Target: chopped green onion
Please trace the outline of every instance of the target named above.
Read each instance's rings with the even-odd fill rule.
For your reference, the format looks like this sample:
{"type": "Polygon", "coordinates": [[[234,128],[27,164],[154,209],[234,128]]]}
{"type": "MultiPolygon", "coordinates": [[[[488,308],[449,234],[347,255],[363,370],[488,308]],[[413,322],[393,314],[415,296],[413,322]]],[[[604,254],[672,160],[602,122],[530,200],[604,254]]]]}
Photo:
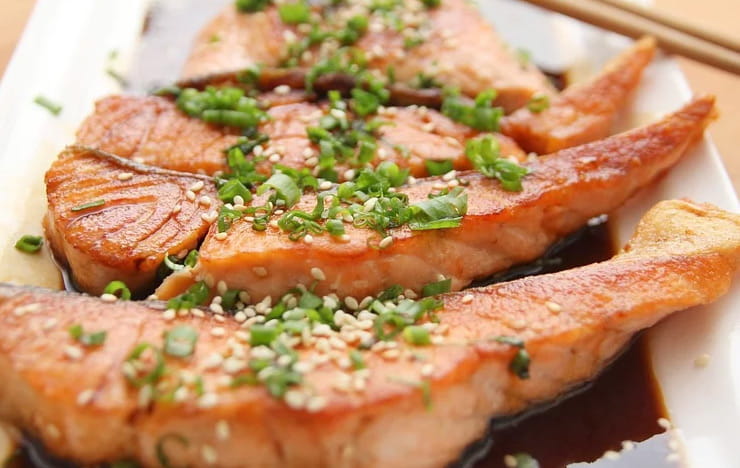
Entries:
{"type": "Polygon", "coordinates": [[[34,253],[39,252],[43,244],[43,238],[40,236],[27,235],[23,235],[15,244],[15,248],[20,251],[27,253],[34,253]]]}
{"type": "Polygon", "coordinates": [[[539,113],[549,108],[550,106],[550,101],[548,96],[541,93],[537,93],[528,101],[527,107],[531,112],[535,113],[539,113]]]}
{"type": "Polygon", "coordinates": [[[45,108],[51,113],[56,116],[60,114],[62,110],[62,106],[41,95],[35,96],[34,102],[40,106],[45,108]]]}
{"type": "Polygon", "coordinates": [[[443,175],[453,170],[454,166],[452,160],[444,160],[438,161],[430,160],[426,160],[425,164],[428,174],[431,176],[443,175]]]}
{"type": "Polygon", "coordinates": [[[530,361],[530,357],[527,351],[522,346],[517,352],[511,362],[509,367],[511,371],[521,379],[524,380],[529,379],[530,376],[529,371],[530,361]]]}
{"type": "Polygon", "coordinates": [[[100,206],[104,205],[106,203],[104,199],[100,199],[98,200],[97,200],[80,205],[71,208],[71,211],[76,212],[81,211],[100,206]]]}
{"type": "Polygon", "coordinates": [[[254,324],[250,329],[250,345],[254,347],[262,345],[267,345],[271,344],[274,339],[278,337],[279,331],[276,327],[269,327],[264,325],[258,324],[254,324]]]}
{"type": "Polygon", "coordinates": [[[150,350],[153,354],[154,362],[150,370],[141,376],[124,374],[129,382],[136,387],[143,387],[144,385],[156,383],[164,374],[165,366],[164,358],[160,349],[149,343],[144,342],[135,346],[127,358],[126,363],[130,364],[132,368],[138,370],[141,366],[134,365],[135,361],[138,364],[141,357],[146,351],[150,350]]]}
{"type": "Polygon", "coordinates": [[[445,98],[442,105],[442,113],[451,119],[481,131],[497,131],[499,126],[499,121],[503,115],[503,109],[499,107],[493,107],[492,102],[496,95],[495,90],[487,90],[478,94],[472,105],[459,96],[457,92],[449,92],[445,98]]]}
{"type": "Polygon", "coordinates": [[[310,7],[308,4],[302,1],[299,1],[294,3],[283,3],[278,6],[278,11],[282,21],[287,24],[294,24],[305,23],[309,21],[311,12],[310,7]]]}
{"type": "Polygon", "coordinates": [[[448,278],[443,280],[427,284],[422,289],[422,296],[424,297],[433,296],[449,292],[451,289],[451,285],[452,279],[448,278]]]}
{"type": "Polygon", "coordinates": [[[520,348],[524,348],[524,342],[521,338],[510,336],[502,336],[495,337],[494,341],[501,343],[520,348]]]}
{"type": "Polygon", "coordinates": [[[419,202],[411,206],[413,213],[413,217],[408,226],[413,230],[422,230],[451,228],[460,226],[463,217],[467,212],[467,195],[461,187],[457,187],[449,193],[419,202]]]}
{"type": "Polygon", "coordinates": [[[530,455],[526,453],[520,452],[522,453],[518,453],[511,455],[514,459],[515,463],[514,468],[540,468],[540,465],[538,461],[530,455]]]}
{"type": "Polygon", "coordinates": [[[167,308],[177,310],[186,309],[190,309],[205,303],[210,294],[209,288],[203,280],[194,284],[184,293],[174,297],[167,302],[167,308]]]}
{"type": "Polygon", "coordinates": [[[218,195],[221,200],[228,203],[233,203],[234,197],[239,196],[246,202],[251,201],[252,197],[251,193],[239,179],[235,178],[229,180],[220,187],[218,191],[218,195]]]}
{"type": "Polygon", "coordinates": [[[157,458],[160,464],[164,468],[173,468],[169,461],[169,457],[166,455],[164,447],[165,442],[169,440],[173,440],[183,447],[187,448],[189,444],[188,440],[183,436],[179,434],[174,433],[170,433],[162,436],[157,442],[155,450],[157,458]]]}
{"type": "Polygon", "coordinates": [[[404,288],[400,285],[396,284],[397,285],[393,285],[386,289],[377,296],[377,299],[380,301],[396,300],[403,292],[404,288]]]}
{"type": "Polygon", "coordinates": [[[500,156],[500,147],[498,142],[492,135],[485,135],[483,136],[469,140],[466,144],[465,152],[475,169],[488,177],[499,179],[503,188],[508,191],[522,191],[522,178],[530,172],[528,169],[500,156]]]}
{"type": "Polygon", "coordinates": [[[121,300],[127,301],[131,299],[131,293],[129,289],[123,281],[114,280],[109,283],[105,288],[103,292],[105,294],[111,294],[117,296],[121,300]]]}
{"type": "Polygon", "coordinates": [[[199,254],[198,250],[191,250],[187,255],[184,262],[184,265],[188,267],[192,268],[196,265],[198,260],[199,254]]]}
{"type": "Polygon", "coordinates": [[[177,357],[186,357],[191,355],[194,351],[198,336],[197,331],[192,327],[185,325],[179,325],[166,332],[164,337],[165,341],[164,348],[164,352],[169,355],[177,357]]]}
{"type": "Polygon", "coordinates": [[[422,3],[428,8],[433,8],[437,7],[441,4],[441,0],[422,0],[422,3]]]}
{"type": "Polygon", "coordinates": [[[80,324],[76,324],[71,326],[68,330],[71,337],[85,346],[99,346],[105,343],[107,335],[107,331],[85,332],[83,326],[80,324]]]}
{"type": "Polygon", "coordinates": [[[178,258],[171,255],[165,255],[164,259],[164,263],[170,270],[174,271],[178,271],[182,270],[186,267],[185,266],[174,261],[173,258],[176,260],[178,258]]]}
{"type": "Polygon", "coordinates": [[[209,123],[246,129],[253,128],[268,118],[267,114],[259,107],[259,103],[255,99],[244,96],[244,90],[236,87],[229,87],[217,88],[210,86],[202,91],[192,88],[182,89],[177,98],[176,104],[178,108],[190,116],[199,118],[209,123]]]}
{"type": "Polygon", "coordinates": [[[257,192],[259,195],[263,194],[270,189],[274,189],[279,199],[282,199],[288,207],[292,206],[300,199],[301,191],[295,181],[287,175],[280,173],[274,174],[260,186],[257,192]]]}
{"type": "Polygon", "coordinates": [[[272,3],[272,0],[236,0],[236,6],[239,11],[244,12],[255,12],[264,10],[266,7],[272,3]]]}
{"type": "Polygon", "coordinates": [[[410,344],[418,346],[427,345],[431,344],[431,341],[429,331],[421,326],[412,325],[404,328],[403,333],[404,339],[410,344]]]}
{"type": "Polygon", "coordinates": [[[357,370],[362,369],[366,367],[362,354],[358,349],[354,349],[350,351],[349,355],[351,363],[352,363],[353,369],[357,370]]]}

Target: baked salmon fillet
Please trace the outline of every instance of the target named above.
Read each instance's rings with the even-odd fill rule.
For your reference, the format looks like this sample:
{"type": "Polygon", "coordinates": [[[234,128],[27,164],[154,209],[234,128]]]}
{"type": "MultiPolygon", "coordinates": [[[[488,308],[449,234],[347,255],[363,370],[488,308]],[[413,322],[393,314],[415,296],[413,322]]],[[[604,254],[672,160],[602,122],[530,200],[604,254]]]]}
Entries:
{"type": "Polygon", "coordinates": [[[628,101],[629,96],[639,83],[643,71],[653,58],[656,46],[654,38],[643,38],[615,58],[597,75],[588,81],[568,87],[543,110],[523,108],[504,118],[501,123],[502,132],[516,140],[525,150],[545,154],[597,140],[609,135],[616,117],[628,101]]]}
{"type": "MultiPolygon", "coordinates": [[[[78,144],[102,150],[134,161],[172,170],[210,175],[227,170],[225,151],[238,142],[241,134],[240,130],[231,127],[212,125],[181,112],[173,101],[164,97],[115,95],[104,98],[97,102],[94,113],[85,120],[77,132],[78,144]]],[[[378,148],[374,163],[392,161],[404,168],[409,168],[414,176],[421,177],[428,175],[425,161],[452,161],[454,168],[461,170],[472,168],[464,152],[466,139],[482,134],[464,125],[456,123],[434,110],[416,106],[384,108],[381,114],[373,117],[388,123],[377,130],[378,148]]],[[[326,106],[304,102],[273,106],[266,111],[271,119],[259,125],[259,131],[270,138],[260,154],[268,156],[257,168],[268,175],[275,162],[293,168],[311,167],[307,161],[318,154],[318,145],[311,142],[306,133],[307,127],[318,125],[319,119],[327,113],[326,106]]],[[[503,153],[522,160],[526,155],[514,141],[504,135],[496,134],[503,153]]],[[[340,166],[340,176],[351,166],[340,166]]]]}
{"type": "MultiPolygon", "coordinates": [[[[199,263],[196,268],[165,280],[155,293],[161,298],[172,297],[193,281],[205,280],[211,285],[222,281],[230,288],[247,291],[254,300],[269,296],[274,299],[295,284],[313,284],[313,269],[320,269],[328,280],[316,286],[319,293],[358,298],[373,295],[395,284],[402,284],[418,293],[424,285],[445,278],[451,279],[452,290],[459,290],[474,280],[485,277],[514,265],[536,259],[555,241],[585,225],[589,218],[613,211],[638,189],[648,184],[679,160],[693,141],[699,138],[714,115],[714,97],[699,97],[656,123],[596,142],[565,150],[540,158],[528,164],[531,173],[523,178],[523,189],[518,192],[504,190],[499,182],[476,172],[457,173],[454,184],[466,187],[468,207],[458,228],[413,231],[406,225],[388,230],[385,239],[375,231],[345,223],[345,239],[327,235],[312,236],[309,242],[291,240],[290,234],[272,223],[265,231],[255,231],[247,218],[238,219],[225,234],[213,227],[200,249],[199,263]]],[[[445,178],[428,178],[398,189],[412,203],[420,202],[453,180],[445,178]]],[[[303,196],[294,209],[311,212],[316,204],[316,196],[303,196]]]]}
{"type": "Polygon", "coordinates": [[[78,146],[71,146],[63,151],[47,172],[45,178],[48,203],[48,211],[44,221],[46,235],[57,260],[69,268],[77,287],[92,294],[100,295],[108,283],[114,280],[124,281],[133,292],[141,292],[153,287],[157,270],[166,255],[179,255],[197,247],[215,218],[220,204],[213,181],[210,177],[175,172],[138,164],[100,151],[78,146]]]}
{"type": "Polygon", "coordinates": [[[294,340],[293,355],[261,370],[253,381],[246,380],[248,362],[264,362],[279,349],[247,344],[262,338],[256,321],[200,313],[169,314],[157,306],[130,302],[104,303],[98,298],[0,284],[0,416],[39,438],[52,453],[86,464],[125,459],[138,461],[145,466],[243,466],[247,459],[251,466],[442,467],[455,460],[467,444],[484,434],[490,417],[510,415],[555,397],[598,374],[635,334],[674,312],[711,302],[728,290],[740,260],[740,216],[688,201],[668,201],[659,204],[644,217],[630,243],[612,260],[571,270],[439,296],[438,322],[416,326],[429,329],[429,341],[412,343],[399,335],[358,351],[356,335],[369,334],[365,322],[379,321],[383,315],[337,313],[337,329],[317,323],[294,340]],[[281,396],[274,399],[269,386],[281,365],[302,377],[281,396]],[[78,341],[93,332],[99,337],[91,346],[78,341]]]}
{"type": "MultiPolygon", "coordinates": [[[[464,0],[445,0],[433,8],[425,8],[417,1],[388,2],[387,8],[368,7],[361,2],[350,2],[346,5],[315,10],[320,26],[336,23],[343,28],[352,17],[365,17],[365,27],[353,45],[364,53],[367,68],[384,74],[391,68],[398,83],[411,83],[421,75],[431,77],[442,85],[459,88],[464,95],[473,96],[488,89],[495,89],[498,93],[496,103],[510,112],[525,105],[534,94],[555,95],[555,91],[547,79],[533,64],[519,59],[501,39],[474,6],[464,0]],[[406,27],[400,32],[392,22],[395,17],[406,22],[406,27]]],[[[311,28],[283,24],[273,5],[255,13],[241,13],[231,4],[200,32],[182,72],[183,80],[196,80],[215,74],[240,71],[254,66],[277,67],[287,59],[290,46],[297,44],[309,34],[311,28]],[[265,35],[264,29],[273,28],[265,35]]],[[[310,68],[341,45],[331,39],[306,50],[298,57],[295,65],[310,68]]]]}

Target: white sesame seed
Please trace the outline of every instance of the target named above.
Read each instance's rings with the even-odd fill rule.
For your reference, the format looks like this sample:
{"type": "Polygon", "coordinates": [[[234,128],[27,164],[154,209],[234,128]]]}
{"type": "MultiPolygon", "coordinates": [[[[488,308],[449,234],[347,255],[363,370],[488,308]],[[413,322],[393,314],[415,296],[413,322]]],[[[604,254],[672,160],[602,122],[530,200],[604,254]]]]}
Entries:
{"type": "Polygon", "coordinates": [[[425,132],[433,132],[435,129],[436,128],[434,123],[433,122],[429,122],[423,125],[422,126],[422,130],[425,132]]]}
{"type": "Polygon", "coordinates": [[[172,214],[176,214],[180,212],[181,210],[181,206],[179,203],[174,206],[173,207],[171,211],[172,214]]]}
{"type": "Polygon", "coordinates": [[[204,368],[208,369],[212,369],[221,366],[224,360],[222,355],[217,353],[213,353],[206,357],[203,363],[204,368]]]}
{"type": "Polygon", "coordinates": [[[426,364],[425,364],[421,367],[420,372],[421,376],[426,377],[430,377],[434,372],[434,368],[433,364],[429,363],[428,363],[426,364]]]}
{"type": "Polygon", "coordinates": [[[657,420],[658,425],[664,429],[667,430],[672,428],[672,423],[667,419],[662,417],[657,420]]]}
{"type": "Polygon", "coordinates": [[[201,218],[208,223],[213,223],[218,217],[218,213],[215,211],[210,211],[210,212],[201,214],[201,218]]]}
{"type": "Polygon", "coordinates": [[[207,207],[211,206],[212,202],[212,200],[209,196],[205,196],[205,195],[201,197],[200,196],[199,203],[202,205],[206,207],[207,207]]]}
{"type": "Polygon", "coordinates": [[[346,170],[343,175],[345,180],[350,180],[354,179],[356,173],[355,170],[351,169],[346,170]]]}
{"type": "Polygon", "coordinates": [[[186,198],[190,201],[194,201],[196,197],[195,193],[191,190],[187,190],[185,193],[186,198]]]}
{"type": "Polygon", "coordinates": [[[85,406],[91,402],[95,394],[95,389],[86,389],[78,394],[77,399],[77,404],[80,406],[85,406]]]}
{"type": "Polygon", "coordinates": [[[319,189],[322,190],[327,190],[331,189],[333,185],[331,181],[324,181],[319,184],[319,189]]]}
{"type": "Polygon", "coordinates": [[[351,296],[347,296],[344,300],[345,305],[351,310],[357,310],[359,307],[358,301],[353,297],[351,296]]]}
{"type": "Polygon", "coordinates": [[[391,236],[387,236],[381,240],[379,244],[379,248],[383,249],[389,247],[393,242],[393,237],[391,236]]]}
{"type": "Polygon", "coordinates": [[[266,268],[261,266],[257,266],[252,268],[252,272],[257,276],[263,278],[268,276],[268,272],[266,268]]]}
{"type": "Polygon", "coordinates": [[[393,360],[393,359],[397,359],[400,355],[400,350],[396,349],[388,349],[382,352],[382,357],[393,360]]]}
{"type": "Polygon", "coordinates": [[[195,308],[196,309],[191,309],[191,311],[192,315],[196,317],[201,318],[205,317],[205,312],[199,309],[195,308]]]}
{"type": "Polygon", "coordinates": [[[215,449],[209,445],[203,445],[201,449],[201,454],[204,461],[209,465],[213,465],[217,463],[218,459],[218,455],[215,449]]]}
{"type": "Polygon", "coordinates": [[[188,389],[182,386],[177,388],[173,394],[173,397],[176,402],[182,402],[186,400],[188,396],[188,389]]]}
{"type": "Polygon", "coordinates": [[[262,345],[251,349],[251,356],[256,359],[263,359],[268,360],[274,358],[275,352],[271,349],[266,346],[262,345]]]}
{"type": "Polygon", "coordinates": [[[203,189],[205,184],[204,183],[203,181],[198,181],[191,185],[190,190],[193,192],[197,192],[203,189]]]}
{"type": "Polygon", "coordinates": [[[268,159],[270,162],[275,163],[276,163],[280,161],[282,157],[280,154],[276,153],[275,153],[271,155],[270,156],[268,159]]]}
{"type": "Polygon", "coordinates": [[[461,302],[464,304],[468,304],[474,301],[474,296],[471,294],[465,294],[461,300],[461,302]]]}
{"type": "Polygon", "coordinates": [[[613,450],[608,450],[604,453],[603,458],[609,460],[616,460],[620,458],[620,454],[617,452],[613,450]]]}
{"type": "Polygon", "coordinates": [[[176,315],[176,311],[173,309],[168,309],[162,312],[162,318],[165,320],[170,321],[175,319],[176,315]]]}
{"type": "Polygon", "coordinates": [[[213,393],[205,393],[199,398],[197,403],[198,407],[203,408],[211,408],[215,406],[218,402],[218,398],[217,394],[213,393]]]}
{"type": "Polygon", "coordinates": [[[35,304],[30,304],[18,307],[14,309],[14,315],[18,316],[22,316],[28,313],[33,313],[39,311],[42,305],[34,303],[35,304]]]}
{"type": "Polygon", "coordinates": [[[52,317],[45,320],[42,325],[42,328],[47,331],[53,328],[57,325],[58,321],[58,319],[52,317]]]}
{"type": "Polygon", "coordinates": [[[126,181],[132,179],[133,175],[132,173],[128,172],[124,172],[119,174],[118,173],[117,179],[120,181],[126,181]]]}
{"type": "Polygon", "coordinates": [[[304,391],[299,390],[295,390],[291,389],[286,392],[284,398],[287,405],[291,408],[296,409],[300,409],[306,406],[307,400],[307,396],[304,391]]]}
{"type": "Polygon", "coordinates": [[[285,95],[291,92],[291,87],[287,85],[280,85],[275,88],[274,87],[274,92],[279,95],[285,95]]]}
{"type": "Polygon", "coordinates": [[[695,367],[703,368],[707,366],[709,364],[710,360],[710,355],[705,353],[697,357],[694,361],[694,362],[695,367]]]}
{"type": "Polygon", "coordinates": [[[244,360],[233,357],[230,357],[225,360],[222,366],[224,371],[229,374],[234,374],[239,372],[247,368],[248,363],[244,360]]]}
{"type": "Polygon", "coordinates": [[[144,408],[148,406],[151,402],[153,397],[154,389],[152,385],[145,385],[139,389],[137,400],[137,404],[139,408],[144,408]]]}
{"type": "Polygon", "coordinates": [[[215,327],[210,330],[211,335],[215,337],[222,337],[226,334],[226,330],[224,328],[220,327],[215,327]]]}
{"type": "Polygon", "coordinates": [[[215,429],[216,435],[218,439],[224,441],[229,439],[230,435],[230,428],[228,422],[224,420],[221,420],[216,423],[215,429]]]}
{"type": "Polygon", "coordinates": [[[318,158],[316,157],[311,157],[305,160],[306,167],[313,167],[317,165],[318,163],[318,158]]]}
{"type": "Polygon", "coordinates": [[[216,233],[214,236],[216,240],[222,241],[226,239],[228,235],[227,232],[218,232],[220,233],[216,233]]]}
{"type": "Polygon", "coordinates": [[[303,241],[307,244],[312,244],[314,241],[314,239],[312,235],[310,234],[306,234],[303,239],[303,241]]]}
{"type": "Polygon", "coordinates": [[[78,347],[70,345],[68,345],[64,348],[64,352],[67,357],[72,360],[77,360],[81,359],[83,355],[83,351],[78,347]]]}
{"type": "MultiPolygon", "coordinates": [[[[215,313],[216,314],[221,314],[225,313],[223,308],[220,304],[216,303],[213,303],[209,305],[209,309],[210,311],[215,313]]],[[[224,319],[222,315],[218,315],[214,318],[217,319],[221,319],[222,322],[224,319]]]]}
{"type": "Polygon", "coordinates": [[[630,451],[634,449],[635,447],[635,443],[631,441],[627,440],[621,443],[623,451],[630,451]]]}
{"type": "Polygon", "coordinates": [[[544,303],[550,312],[556,313],[560,312],[562,310],[562,306],[560,304],[550,301],[548,301],[544,303]]]}
{"type": "Polygon", "coordinates": [[[317,412],[326,407],[327,403],[327,399],[322,396],[312,396],[308,401],[306,405],[306,409],[310,412],[317,412]]]}
{"type": "Polygon", "coordinates": [[[107,293],[105,293],[100,296],[100,299],[105,302],[114,302],[118,300],[118,297],[113,294],[107,293]]]}
{"type": "Polygon", "coordinates": [[[319,281],[323,281],[327,279],[324,273],[321,269],[317,267],[312,267],[310,273],[311,271],[311,276],[315,279],[319,281]]]}
{"type": "Polygon", "coordinates": [[[505,455],[503,459],[504,463],[507,468],[516,468],[518,465],[517,459],[512,455],[505,455]]]}

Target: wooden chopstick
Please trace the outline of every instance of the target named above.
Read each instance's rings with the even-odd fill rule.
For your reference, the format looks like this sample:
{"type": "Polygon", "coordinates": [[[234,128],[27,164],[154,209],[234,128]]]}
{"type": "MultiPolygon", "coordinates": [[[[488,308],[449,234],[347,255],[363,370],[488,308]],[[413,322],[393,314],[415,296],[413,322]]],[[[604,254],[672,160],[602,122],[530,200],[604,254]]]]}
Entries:
{"type": "MultiPolygon", "coordinates": [[[[722,46],[717,43],[691,35],[687,30],[681,31],[665,23],[659,23],[646,16],[642,16],[626,9],[621,9],[602,0],[524,0],[527,2],[623,35],[634,38],[649,35],[654,37],[661,48],[670,53],[675,53],[735,74],[740,74],[740,52],[722,46]]],[[[609,0],[612,4],[616,0],[609,0]]]]}
{"type": "Polygon", "coordinates": [[[735,39],[715,32],[707,28],[688,22],[681,18],[653,9],[649,8],[623,0],[597,0],[603,3],[630,12],[654,22],[695,37],[718,45],[740,53],[740,40],[735,39]]]}

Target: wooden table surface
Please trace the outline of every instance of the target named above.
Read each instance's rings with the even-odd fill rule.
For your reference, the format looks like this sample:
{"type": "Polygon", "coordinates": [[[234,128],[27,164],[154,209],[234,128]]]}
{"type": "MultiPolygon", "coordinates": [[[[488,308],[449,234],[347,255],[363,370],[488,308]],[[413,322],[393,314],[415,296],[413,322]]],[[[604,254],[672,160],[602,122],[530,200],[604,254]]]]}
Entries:
{"type": "MultiPolygon", "coordinates": [[[[712,125],[710,132],[722,155],[736,190],[740,192],[740,124],[740,78],[685,59],[680,59],[680,63],[693,89],[697,92],[706,92],[716,94],[721,114],[720,120],[712,125]]],[[[700,24],[706,25],[717,31],[740,38],[737,21],[740,16],[740,0],[655,0],[655,7],[665,9],[676,15],[688,18],[700,24]]],[[[0,78],[4,71],[8,61],[22,32],[34,3],[34,0],[0,0],[0,78]]]]}

